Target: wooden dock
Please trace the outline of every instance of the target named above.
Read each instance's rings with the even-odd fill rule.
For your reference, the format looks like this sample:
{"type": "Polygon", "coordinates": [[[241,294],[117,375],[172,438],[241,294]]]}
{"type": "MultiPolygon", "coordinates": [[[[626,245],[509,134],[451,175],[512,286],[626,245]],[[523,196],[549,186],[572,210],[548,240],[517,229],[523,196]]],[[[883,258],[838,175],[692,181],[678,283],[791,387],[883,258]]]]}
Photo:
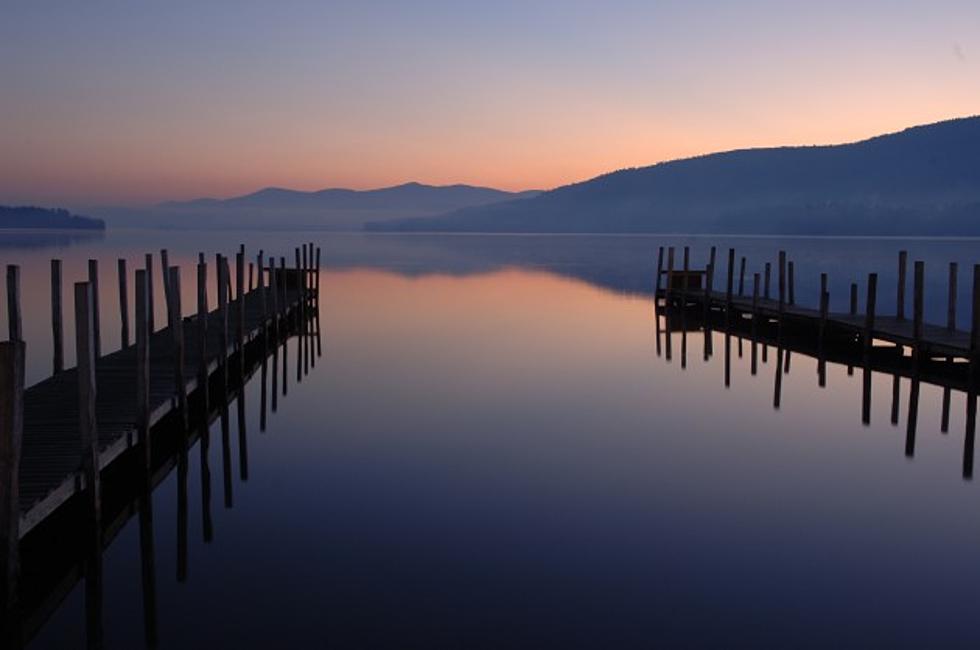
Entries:
{"type": "Polygon", "coordinates": [[[968,331],[956,330],[955,265],[951,265],[951,289],[946,323],[942,325],[924,322],[923,264],[916,261],[912,315],[906,318],[904,304],[907,255],[903,252],[899,256],[898,312],[894,316],[876,313],[877,289],[877,274],[870,274],[866,286],[865,312],[858,313],[858,286],[851,285],[850,308],[848,313],[830,312],[826,276],[822,277],[819,304],[813,308],[796,305],[792,263],[780,251],[778,265],[778,293],[775,298],[770,291],[770,263],[766,263],[764,290],[760,290],[760,274],[754,274],[752,295],[745,293],[745,263],[743,257],[736,285],[734,248],[729,250],[726,290],[715,290],[713,283],[715,273],[714,248],[705,271],[695,271],[689,268],[689,253],[685,251],[683,268],[674,268],[674,250],[667,248],[667,266],[664,265],[664,248],[660,248],[655,293],[658,304],[699,308],[703,311],[721,310],[729,319],[746,318],[754,321],[777,321],[785,331],[804,330],[810,335],[848,337],[862,341],[870,347],[874,341],[911,347],[920,358],[938,357],[976,361],[980,346],[980,264],[973,267],[972,330],[968,331]],[[694,287],[689,278],[702,276],[705,280],[694,287]]]}
{"type": "MultiPolygon", "coordinates": [[[[24,388],[25,345],[22,340],[19,268],[10,265],[6,271],[10,340],[0,344],[0,577],[0,615],[18,602],[19,541],[67,505],[84,496],[96,546],[101,546],[101,477],[122,457],[140,456],[145,473],[152,472],[153,426],[176,417],[186,431],[191,396],[207,411],[210,393],[224,401],[229,388],[245,379],[246,348],[258,340],[265,346],[283,332],[298,329],[297,380],[315,363],[320,330],[313,338],[313,316],[318,309],[320,252],[309,243],[295,249],[295,265],[289,269],[284,258],[266,260],[260,251],[246,285],[244,245],[235,256],[235,283],[226,257],[216,255],[217,307],[208,309],[208,265],[202,252],[197,265],[197,310],[187,317],[181,306],[180,269],[169,265],[166,251],[161,251],[161,272],[167,308],[166,326],[154,332],[152,256],[146,255],[146,268],[135,271],[135,342],[130,341],[126,261],[118,260],[122,349],[101,355],[98,262],[90,259],[88,281],[74,284],[77,367],[63,370],[61,262],[53,259],[51,269],[54,375],[28,388],[24,388]]],[[[79,530],[80,543],[89,533],[79,530]]]]}

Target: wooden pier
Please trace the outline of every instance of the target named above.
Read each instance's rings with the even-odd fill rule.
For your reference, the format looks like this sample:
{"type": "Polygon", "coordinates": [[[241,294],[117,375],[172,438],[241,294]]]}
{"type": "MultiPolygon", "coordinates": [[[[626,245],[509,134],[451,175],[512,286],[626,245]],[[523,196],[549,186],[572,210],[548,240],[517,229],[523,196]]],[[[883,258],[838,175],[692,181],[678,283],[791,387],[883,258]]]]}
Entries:
{"type": "MultiPolygon", "coordinates": [[[[88,281],[74,284],[77,366],[64,370],[61,280],[61,261],[52,260],[51,295],[54,374],[33,386],[24,388],[25,345],[21,333],[19,268],[7,267],[7,287],[10,340],[0,344],[0,569],[3,578],[0,615],[17,607],[21,540],[69,505],[84,502],[88,525],[74,531],[83,547],[87,538],[101,549],[103,533],[101,479],[120,459],[137,457],[145,476],[151,476],[156,465],[152,453],[160,423],[177,421],[179,430],[187,431],[191,400],[207,413],[210,403],[227,403],[228,395],[244,382],[249,349],[267,351],[289,332],[298,333],[297,380],[301,380],[304,357],[308,371],[319,345],[319,250],[310,243],[296,249],[296,266],[287,269],[285,258],[265,260],[262,252],[257,255],[257,270],[248,286],[244,282],[245,251],[242,246],[235,259],[237,281],[233,287],[228,257],[216,255],[217,306],[209,310],[208,265],[202,253],[197,264],[197,311],[186,317],[181,306],[181,269],[168,265],[166,251],[161,251],[161,272],[167,307],[166,326],[154,332],[152,301],[152,255],[146,256],[146,268],[135,271],[135,340],[130,342],[127,265],[120,259],[118,269],[122,349],[101,357],[97,299],[99,277],[97,260],[89,262],[88,281]]],[[[283,392],[286,386],[286,361],[283,357],[283,392]]]]}
{"type": "Polygon", "coordinates": [[[771,296],[767,271],[764,291],[760,293],[756,273],[753,294],[743,292],[745,263],[740,264],[739,291],[735,292],[735,250],[729,249],[727,285],[724,291],[714,289],[713,280],[716,274],[712,261],[703,272],[706,281],[696,287],[686,285],[692,274],[689,268],[673,269],[674,253],[672,248],[667,250],[667,266],[664,265],[664,248],[660,248],[655,293],[657,302],[671,307],[698,308],[703,312],[720,311],[731,320],[743,318],[755,322],[777,322],[786,333],[803,330],[812,336],[852,338],[870,347],[874,341],[911,347],[919,358],[960,359],[975,362],[980,351],[980,264],[973,266],[972,330],[968,331],[956,330],[955,265],[951,265],[951,276],[947,322],[942,325],[924,322],[923,263],[915,262],[912,318],[906,318],[905,297],[907,255],[903,250],[899,257],[899,278],[896,315],[876,314],[877,292],[877,273],[869,274],[866,289],[865,312],[859,314],[857,306],[858,286],[851,285],[851,309],[847,312],[830,312],[826,276],[822,277],[820,295],[815,307],[804,307],[796,304],[792,272],[787,283],[787,268],[794,268],[782,251],[778,255],[778,296],[771,296]]]}
{"type": "MultiPolygon", "coordinates": [[[[741,358],[746,342],[749,346],[751,375],[758,373],[760,352],[763,365],[768,362],[770,348],[775,355],[773,408],[781,408],[783,375],[789,372],[792,353],[802,354],[817,359],[817,386],[826,387],[828,362],[846,366],[850,375],[858,368],[862,373],[861,421],[870,424],[872,376],[876,373],[892,376],[891,423],[899,424],[900,382],[907,379],[909,387],[905,456],[914,456],[918,415],[919,390],[923,383],[942,387],[941,432],[948,433],[951,392],[963,392],[966,408],[962,473],[965,479],[972,479],[980,371],[980,264],[973,267],[971,331],[956,329],[957,264],[949,264],[946,323],[941,325],[924,321],[924,263],[914,262],[911,318],[906,317],[907,252],[899,252],[895,315],[877,314],[878,274],[870,273],[866,284],[864,313],[859,312],[859,286],[850,284],[848,312],[830,312],[827,274],[821,274],[816,308],[796,305],[793,264],[782,251],[777,257],[778,295],[771,296],[768,276],[764,284],[760,273],[752,274],[752,296],[745,295],[745,257],[741,261],[736,285],[734,271],[735,250],[729,249],[726,290],[714,291],[714,264],[711,260],[703,272],[704,282],[695,285],[689,281],[695,272],[688,268],[673,270],[674,250],[663,250],[659,252],[655,296],[657,354],[673,360],[673,337],[680,335],[680,366],[686,368],[688,357],[688,332],[702,332],[704,361],[714,356],[714,332],[724,335],[724,385],[730,386],[733,340],[741,358]]],[[[767,277],[772,263],[765,263],[767,277]]]]}

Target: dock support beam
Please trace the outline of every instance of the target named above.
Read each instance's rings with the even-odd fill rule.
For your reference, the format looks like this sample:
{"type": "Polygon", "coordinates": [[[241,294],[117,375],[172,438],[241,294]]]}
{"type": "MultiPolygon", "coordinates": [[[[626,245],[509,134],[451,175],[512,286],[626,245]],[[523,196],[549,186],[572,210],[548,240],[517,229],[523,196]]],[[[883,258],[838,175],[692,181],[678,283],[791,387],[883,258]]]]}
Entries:
{"type": "Polygon", "coordinates": [[[126,259],[119,259],[117,263],[119,292],[119,304],[121,323],[121,345],[122,349],[128,348],[130,344],[130,335],[128,315],[127,267],[126,259]]]}
{"type": "Polygon", "coordinates": [[[904,250],[899,252],[898,273],[897,295],[896,308],[896,315],[899,320],[905,319],[905,292],[907,280],[907,264],[908,252],[904,250]]]}
{"type": "Polygon", "coordinates": [[[19,490],[19,467],[23,429],[23,403],[26,347],[24,341],[9,341],[0,343],[0,577],[4,581],[0,588],[0,620],[17,600],[18,592],[20,521],[19,490]]]}
{"type": "Polygon", "coordinates": [[[136,356],[137,431],[139,443],[142,447],[144,473],[148,474],[151,467],[151,447],[149,433],[150,426],[149,401],[149,339],[150,335],[149,306],[149,285],[152,278],[152,271],[137,270],[135,277],[135,334],[136,356]]]}
{"type": "Polygon", "coordinates": [[[88,262],[88,283],[90,287],[92,302],[92,331],[93,353],[95,361],[101,357],[100,313],[98,266],[98,261],[91,258],[88,262]]]}
{"type": "Polygon", "coordinates": [[[53,373],[56,374],[62,371],[64,367],[63,322],[62,291],[62,261],[54,258],[51,262],[51,306],[53,350],[53,373]]]}
{"type": "Polygon", "coordinates": [[[20,305],[20,268],[16,265],[8,265],[6,277],[7,292],[9,340],[14,341],[19,341],[23,340],[23,334],[22,319],[20,305]]]}

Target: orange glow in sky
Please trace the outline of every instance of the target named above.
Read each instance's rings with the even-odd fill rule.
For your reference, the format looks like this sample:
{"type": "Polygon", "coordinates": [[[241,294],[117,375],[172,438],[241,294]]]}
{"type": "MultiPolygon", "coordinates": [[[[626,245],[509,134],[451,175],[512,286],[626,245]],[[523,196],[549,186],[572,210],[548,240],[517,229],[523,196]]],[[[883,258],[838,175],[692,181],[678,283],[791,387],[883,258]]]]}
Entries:
{"type": "Polygon", "coordinates": [[[413,180],[433,184],[467,183],[513,190],[554,187],[622,168],[733,148],[847,142],[919,124],[980,113],[980,48],[975,48],[980,5],[970,2],[896,6],[875,0],[855,6],[838,0],[814,6],[759,0],[709,3],[710,9],[669,2],[650,5],[584,2],[450,6],[425,2],[413,7],[354,7],[335,2],[286,12],[267,5],[174,3],[144,10],[102,9],[67,3],[58,8],[24,5],[10,9],[0,28],[0,203],[41,203],[76,207],[239,195],[270,185],[312,190],[328,187],[374,188],[413,180]]]}

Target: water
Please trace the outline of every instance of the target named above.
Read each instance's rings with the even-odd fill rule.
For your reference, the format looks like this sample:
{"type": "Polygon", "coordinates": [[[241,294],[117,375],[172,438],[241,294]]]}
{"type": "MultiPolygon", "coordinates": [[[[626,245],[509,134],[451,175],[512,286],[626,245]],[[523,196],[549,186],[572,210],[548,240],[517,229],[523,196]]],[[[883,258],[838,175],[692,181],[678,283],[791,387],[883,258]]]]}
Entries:
{"type": "MultiPolygon", "coordinates": [[[[973,613],[980,602],[980,491],[962,476],[965,398],[954,392],[949,434],[939,433],[941,389],[923,384],[915,455],[904,455],[908,381],[902,381],[899,426],[891,424],[891,377],[874,376],[870,426],[861,424],[861,373],[830,364],[826,389],[817,388],[817,361],[797,353],[782,380],[781,407],[773,410],[775,352],[753,377],[747,354],[732,353],[731,387],[723,382],[723,335],[714,333],[714,357],[702,360],[703,334],[689,332],[687,368],[674,359],[657,356],[652,291],[657,245],[691,245],[694,266],[702,266],[710,245],[735,246],[755,271],[783,247],[796,262],[797,303],[814,305],[820,271],[830,271],[832,309],[846,309],[847,285],[879,271],[879,310],[893,310],[897,250],[927,262],[927,320],[945,321],[945,263],[960,262],[961,303],[965,308],[978,241],[921,240],[523,236],[372,236],[301,233],[162,233],[119,231],[97,239],[23,249],[5,235],[4,261],[23,264],[29,384],[49,372],[47,265],[52,256],[64,257],[66,281],[83,279],[86,258],[102,259],[104,350],[116,349],[119,341],[114,259],[142,265],[143,254],[166,246],[188,279],[197,251],[233,253],[239,243],[292,259],[292,246],[311,240],[323,248],[321,315],[324,354],[299,385],[292,380],[264,434],[259,432],[260,381],[250,381],[245,394],[249,477],[238,480],[238,435],[231,435],[235,463],[233,508],[222,507],[220,427],[211,430],[213,541],[203,542],[200,464],[196,447],[189,456],[189,566],[185,583],[177,577],[177,476],[173,471],[153,494],[157,615],[160,648],[277,647],[828,647],[974,647],[977,631],[973,613]]],[[[138,521],[127,522],[104,555],[103,623],[106,648],[134,648],[144,644],[138,521]]],[[[28,647],[81,647],[86,639],[84,584],[73,585],[28,647]]],[[[184,305],[192,305],[193,283],[184,285],[184,305]]]]}

